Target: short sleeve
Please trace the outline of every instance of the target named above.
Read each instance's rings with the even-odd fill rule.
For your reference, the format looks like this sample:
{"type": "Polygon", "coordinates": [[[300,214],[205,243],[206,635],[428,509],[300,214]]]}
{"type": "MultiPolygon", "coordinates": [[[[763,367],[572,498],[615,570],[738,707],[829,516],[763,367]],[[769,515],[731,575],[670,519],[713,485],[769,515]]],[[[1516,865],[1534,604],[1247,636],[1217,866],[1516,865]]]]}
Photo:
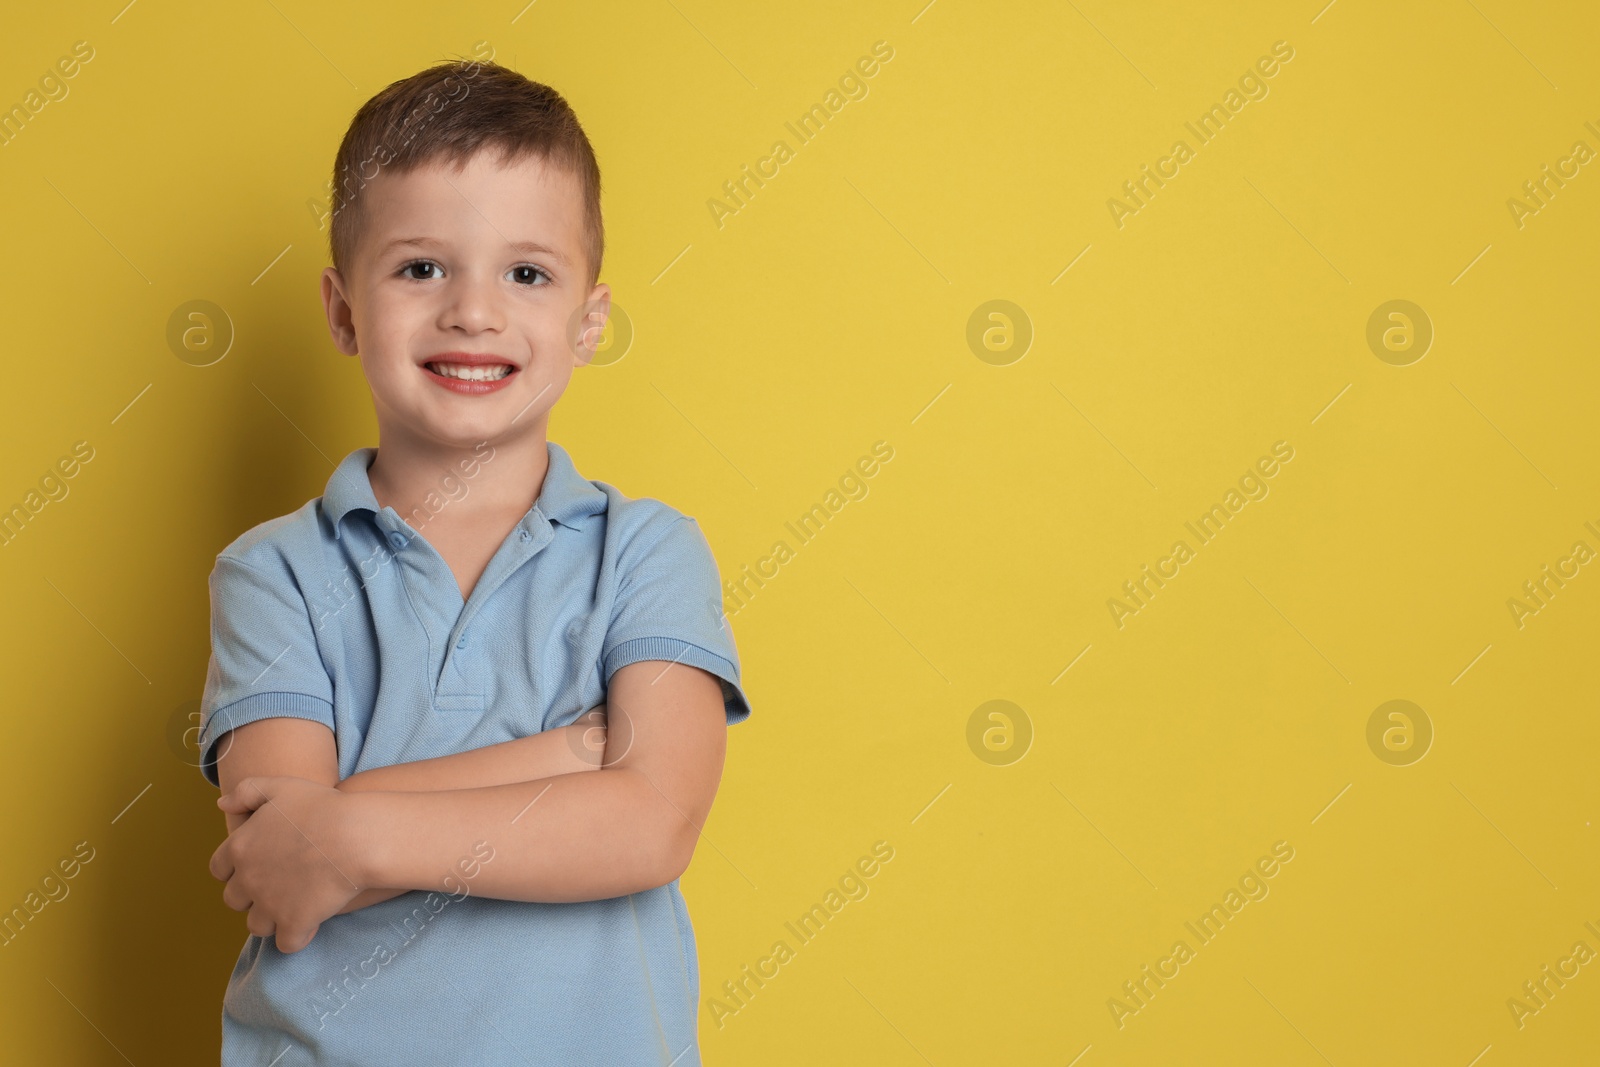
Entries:
{"type": "Polygon", "coordinates": [[[721,579],[710,547],[694,518],[679,515],[647,549],[627,561],[627,571],[619,577],[618,593],[603,647],[603,676],[608,687],[613,674],[628,663],[651,660],[685,663],[709,672],[721,680],[728,726],[746,720],[751,710],[741,685],[739,659],[732,632],[722,607],[721,579]]]}
{"type": "Polygon", "coordinates": [[[201,702],[200,769],[210,784],[219,785],[214,748],[218,739],[229,731],[250,722],[275,716],[311,719],[334,729],[332,680],[320,654],[308,605],[287,562],[268,560],[259,567],[228,556],[218,556],[209,580],[211,653],[201,702]]]}

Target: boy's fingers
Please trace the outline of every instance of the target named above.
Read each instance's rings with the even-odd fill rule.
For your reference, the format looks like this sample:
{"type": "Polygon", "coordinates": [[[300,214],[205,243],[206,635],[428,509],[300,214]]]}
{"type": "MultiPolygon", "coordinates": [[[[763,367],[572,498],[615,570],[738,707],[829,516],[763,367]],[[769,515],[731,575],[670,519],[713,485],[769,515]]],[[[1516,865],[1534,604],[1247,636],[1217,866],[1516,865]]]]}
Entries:
{"type": "Polygon", "coordinates": [[[261,937],[273,936],[275,929],[275,922],[253,905],[247,918],[247,927],[253,935],[261,937]]]}
{"type": "Polygon", "coordinates": [[[234,865],[231,858],[228,840],[224,840],[214,852],[209,863],[209,870],[213,877],[221,881],[228,881],[234,873],[234,865]]]}
{"type": "Polygon", "coordinates": [[[311,942],[320,925],[312,925],[308,930],[301,929],[293,930],[280,930],[275,934],[276,943],[279,951],[286,953],[295,953],[306,947],[311,942]]]}
{"type": "Polygon", "coordinates": [[[224,903],[233,910],[243,912],[251,909],[254,905],[254,901],[250,899],[236,882],[230,880],[222,894],[224,903]]]}

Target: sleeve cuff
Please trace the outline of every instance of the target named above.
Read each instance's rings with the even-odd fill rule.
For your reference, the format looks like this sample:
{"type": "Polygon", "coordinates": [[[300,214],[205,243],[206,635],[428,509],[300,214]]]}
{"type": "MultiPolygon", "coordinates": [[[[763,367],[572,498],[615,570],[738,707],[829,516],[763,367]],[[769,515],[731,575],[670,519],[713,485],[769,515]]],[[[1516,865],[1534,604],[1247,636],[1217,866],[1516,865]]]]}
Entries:
{"type": "Polygon", "coordinates": [[[298,693],[269,692],[253,694],[215,711],[203,725],[198,742],[201,755],[200,770],[209,783],[220,787],[216,764],[217,754],[213,751],[217,741],[229,731],[253,721],[276,717],[302,718],[322,723],[332,730],[334,726],[332,705],[323,698],[298,693]]]}
{"type": "Polygon", "coordinates": [[[685,640],[665,637],[644,637],[623,642],[614,648],[604,659],[603,669],[605,682],[609,686],[612,675],[622,667],[637,661],[656,660],[688,664],[702,669],[721,680],[727,722],[730,726],[743,721],[751,715],[749,703],[739,684],[739,669],[724,657],[685,640]]]}

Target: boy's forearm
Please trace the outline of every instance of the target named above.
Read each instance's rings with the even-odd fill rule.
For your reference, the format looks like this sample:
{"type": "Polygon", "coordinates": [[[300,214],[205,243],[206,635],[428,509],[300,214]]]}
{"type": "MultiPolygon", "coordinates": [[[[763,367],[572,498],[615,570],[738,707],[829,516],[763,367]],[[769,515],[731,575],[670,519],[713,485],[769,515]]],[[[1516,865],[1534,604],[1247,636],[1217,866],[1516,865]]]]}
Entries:
{"type": "Polygon", "coordinates": [[[457,891],[464,882],[468,893],[490,898],[544,902],[573,902],[622,896],[667,884],[685,870],[699,831],[638,769],[615,767],[595,773],[569,773],[534,781],[428,793],[362,792],[349,837],[362,885],[457,891]],[[482,859],[486,844],[493,859],[463,867],[463,860],[482,859]]]}
{"type": "Polygon", "coordinates": [[[598,769],[605,745],[603,705],[588,712],[572,725],[459,753],[363,770],[337,783],[337,788],[345,792],[429,792],[515,783],[598,769]]]}
{"type": "MultiPolygon", "coordinates": [[[[430,792],[506,784],[598,769],[605,742],[603,704],[570,726],[443,757],[379,767],[355,774],[336,784],[343,792],[430,792]]],[[[411,890],[402,888],[366,888],[337,913],[346,914],[399,896],[411,890]]]]}

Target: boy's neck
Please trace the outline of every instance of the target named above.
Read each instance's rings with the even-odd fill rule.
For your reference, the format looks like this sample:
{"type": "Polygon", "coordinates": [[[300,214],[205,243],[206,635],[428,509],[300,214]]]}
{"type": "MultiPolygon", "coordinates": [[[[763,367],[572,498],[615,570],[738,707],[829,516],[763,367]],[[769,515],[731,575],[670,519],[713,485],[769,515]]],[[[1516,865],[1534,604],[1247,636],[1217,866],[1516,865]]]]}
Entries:
{"type": "Polygon", "coordinates": [[[538,500],[549,468],[546,428],[542,423],[514,437],[462,447],[449,447],[399,434],[380,434],[380,445],[367,473],[379,507],[391,507],[420,533],[430,521],[440,530],[466,523],[509,527],[538,500]]]}

